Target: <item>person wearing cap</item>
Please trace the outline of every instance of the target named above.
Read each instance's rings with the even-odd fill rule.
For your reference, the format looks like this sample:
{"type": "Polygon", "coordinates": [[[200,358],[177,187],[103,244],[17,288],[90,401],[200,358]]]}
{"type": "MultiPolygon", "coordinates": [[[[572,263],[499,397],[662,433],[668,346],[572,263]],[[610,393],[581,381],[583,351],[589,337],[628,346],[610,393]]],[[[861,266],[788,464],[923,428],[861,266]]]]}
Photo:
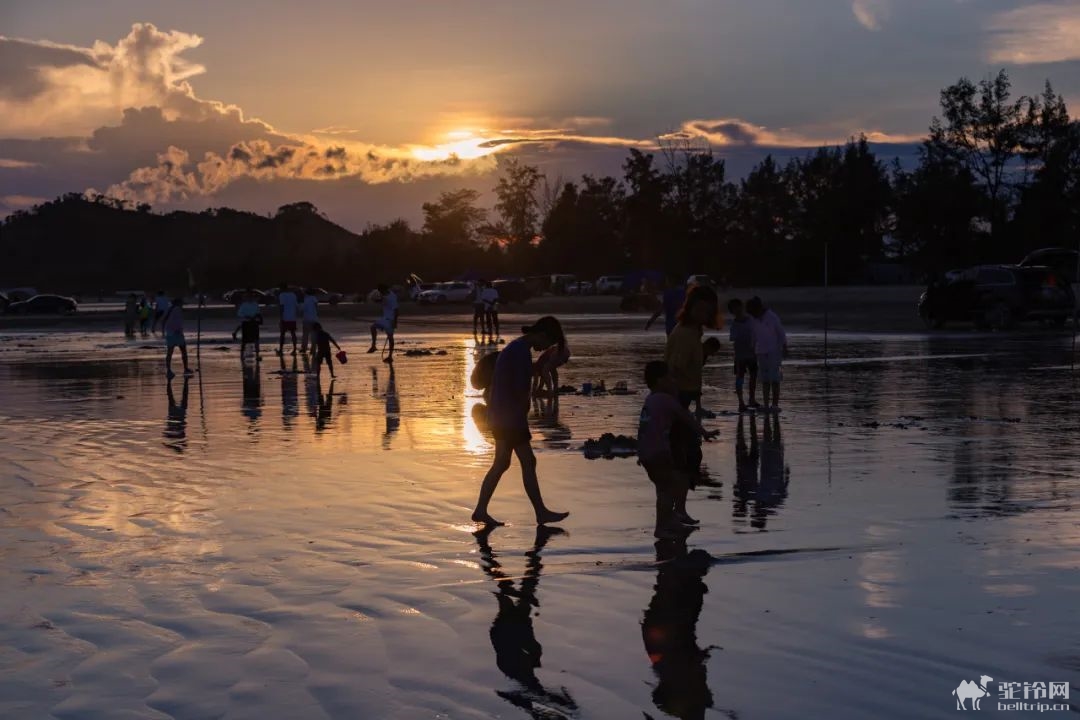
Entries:
{"type": "Polygon", "coordinates": [[[491,397],[489,407],[489,421],[495,441],[495,454],[492,465],[483,480],[476,506],[472,514],[472,521],[489,525],[502,525],[488,513],[488,505],[503,474],[509,469],[513,455],[517,456],[522,469],[523,483],[536,515],[537,525],[564,520],[570,513],[552,511],[545,506],[540,491],[536,469],[536,459],[531,446],[531,435],[528,424],[531,384],[533,372],[532,350],[540,351],[552,346],[565,347],[566,341],[561,325],[557,319],[551,316],[541,317],[534,325],[522,328],[522,336],[506,345],[500,352],[496,361],[491,386],[491,397]]]}

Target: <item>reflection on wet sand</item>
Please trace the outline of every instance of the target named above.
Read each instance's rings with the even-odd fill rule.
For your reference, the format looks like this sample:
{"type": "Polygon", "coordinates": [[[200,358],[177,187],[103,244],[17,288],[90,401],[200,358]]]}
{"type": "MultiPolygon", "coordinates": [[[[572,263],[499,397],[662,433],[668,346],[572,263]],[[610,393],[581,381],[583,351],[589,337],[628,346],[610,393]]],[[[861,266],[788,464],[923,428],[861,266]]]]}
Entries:
{"type": "Polygon", "coordinates": [[[258,366],[251,366],[245,365],[242,372],[243,379],[242,384],[242,395],[241,412],[249,420],[248,431],[252,441],[256,441],[259,428],[259,422],[262,415],[262,406],[263,402],[261,390],[261,378],[258,366]]]}
{"type": "Polygon", "coordinates": [[[495,593],[498,604],[498,610],[490,629],[490,639],[496,655],[496,664],[505,675],[519,684],[520,688],[512,691],[497,691],[498,695],[512,704],[527,711],[531,717],[541,720],[577,716],[578,706],[565,687],[557,691],[546,688],[536,675],[536,669],[541,667],[542,646],[536,638],[532,618],[534,607],[539,608],[537,594],[542,567],[541,552],[551,537],[566,534],[562,528],[537,526],[533,547],[525,554],[526,560],[525,571],[516,588],[513,579],[503,569],[489,541],[494,525],[474,533],[480,553],[481,568],[487,576],[496,581],[498,588],[495,593]]]}
{"type": "Polygon", "coordinates": [[[572,437],[570,428],[559,421],[559,395],[541,397],[534,397],[532,417],[533,425],[539,432],[544,443],[553,448],[566,448],[572,437]]]}
{"type": "MultiPolygon", "coordinates": [[[[282,417],[282,425],[285,430],[292,430],[299,415],[299,371],[297,358],[294,354],[291,358],[291,366],[287,368],[284,356],[279,356],[282,405],[281,409],[282,417]]],[[[306,354],[304,359],[305,367],[308,362],[306,354]]]]}
{"type": "MultiPolygon", "coordinates": [[[[255,367],[236,377],[236,355],[204,353],[196,388],[165,382],[159,348],[133,358],[73,352],[67,357],[0,362],[0,533],[5,549],[0,647],[9,648],[4,699],[24,717],[131,715],[301,717],[736,717],[797,717],[927,717],[952,710],[948,687],[923,694],[925,668],[979,662],[1001,678],[1057,678],[1075,669],[1074,600],[1080,541],[1074,516],[1080,473],[1078,387],[1064,371],[1031,370],[1026,349],[989,361],[883,362],[791,367],[782,418],[720,416],[708,422],[725,440],[703,446],[716,485],[700,488],[697,498],[728,482],[733,497],[704,507],[692,544],[650,548],[644,524],[652,492],[633,460],[587,462],[571,442],[605,432],[634,433],[639,395],[570,396],[534,405],[530,416],[546,484],[574,508],[573,544],[539,537],[530,556],[531,526],[512,562],[490,548],[518,532],[513,527],[473,540],[466,516],[490,448],[483,398],[467,384],[477,356],[471,341],[455,336],[422,341],[449,348],[448,357],[399,358],[391,376],[363,358],[344,366],[335,387],[284,373],[264,395],[255,367]],[[774,677],[783,668],[782,689],[762,708],[761,679],[774,677]],[[707,556],[693,545],[723,555],[706,591],[707,556]],[[543,548],[544,618],[535,617],[543,548]],[[788,462],[798,470],[798,485],[788,494],[788,462]],[[488,568],[476,576],[476,543],[488,568]],[[702,647],[723,637],[724,654],[702,647]],[[292,462],[280,462],[283,439],[292,462]],[[792,552],[837,547],[837,553],[792,552]]],[[[582,333],[566,380],[611,379],[637,363],[646,339],[582,333]]],[[[837,351],[851,356],[916,355],[934,342],[889,339],[840,344],[837,351]]],[[[709,368],[711,393],[730,384],[728,368],[709,368]]],[[[959,343],[1007,344],[1005,336],[959,343]]]]}
{"type": "Polygon", "coordinates": [[[658,567],[653,597],[644,612],[641,629],[645,649],[658,682],[654,688],[652,698],[657,708],[671,716],[685,720],[699,720],[705,717],[706,710],[713,707],[713,696],[708,686],[707,665],[712,646],[702,649],[697,640],[697,624],[708,589],[704,582],[713,558],[701,548],[688,551],[685,541],[660,540],[655,545],[658,567]]]}
{"type": "Polygon", "coordinates": [[[184,376],[181,401],[177,403],[173,389],[173,380],[168,380],[167,385],[168,415],[163,435],[165,439],[164,445],[178,452],[183,452],[187,445],[187,414],[189,395],[189,378],[184,376]]]}
{"type": "Polygon", "coordinates": [[[399,430],[401,421],[401,409],[396,381],[395,365],[389,364],[389,376],[385,392],[385,432],[383,438],[383,448],[389,450],[391,446],[391,441],[395,433],[399,430]]]}
{"type": "Polygon", "coordinates": [[[320,379],[316,376],[311,382],[314,386],[317,399],[317,408],[315,418],[315,425],[316,433],[321,433],[327,430],[331,426],[333,419],[334,389],[335,380],[331,379],[324,395],[321,391],[322,389],[320,379]]]}
{"type": "Polygon", "coordinates": [[[735,484],[733,494],[733,517],[744,526],[748,515],[750,528],[765,530],[769,518],[775,515],[788,496],[789,469],[786,465],[779,416],[763,417],[763,432],[760,444],[758,440],[757,417],[751,416],[749,422],[750,441],[747,445],[744,418],[740,416],[736,427],[735,460],[735,484]]]}

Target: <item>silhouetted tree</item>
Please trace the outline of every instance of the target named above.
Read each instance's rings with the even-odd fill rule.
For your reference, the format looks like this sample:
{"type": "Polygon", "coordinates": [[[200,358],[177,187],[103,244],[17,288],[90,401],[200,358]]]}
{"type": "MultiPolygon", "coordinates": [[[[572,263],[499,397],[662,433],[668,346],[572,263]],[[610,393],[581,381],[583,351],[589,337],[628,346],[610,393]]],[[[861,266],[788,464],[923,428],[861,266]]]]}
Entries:
{"type": "Polygon", "coordinates": [[[969,170],[957,162],[934,151],[934,146],[927,144],[921,149],[919,166],[910,173],[898,168],[893,172],[894,204],[894,221],[893,234],[902,250],[902,257],[924,272],[937,273],[976,261],[980,257],[973,221],[978,217],[983,206],[984,196],[969,170]]]}
{"type": "MultiPolygon", "coordinates": [[[[768,156],[753,169],[741,183],[733,210],[731,263],[728,275],[733,280],[756,283],[767,282],[769,277],[777,277],[776,268],[784,259],[794,236],[795,203],[788,186],[787,178],[772,156],[768,156]]],[[[779,282],[791,281],[781,278],[779,282]]]]}
{"type": "Polygon", "coordinates": [[[455,253],[465,252],[474,248],[477,240],[477,231],[487,217],[487,211],[475,205],[480,196],[477,191],[470,189],[462,189],[454,191],[443,192],[435,203],[423,203],[424,223],[423,230],[429,241],[444,256],[449,259],[455,253]]]}
{"type": "Polygon", "coordinates": [[[631,148],[629,157],[623,164],[624,178],[627,189],[624,216],[624,231],[623,236],[626,246],[626,257],[638,267],[651,268],[663,266],[670,256],[670,232],[665,211],[665,200],[671,179],[656,168],[653,155],[631,148]]]}
{"type": "Polygon", "coordinates": [[[1007,219],[1012,199],[1012,185],[1009,174],[1010,164],[1021,152],[1021,142],[1028,136],[1027,111],[1030,101],[1026,98],[1012,99],[1011,84],[1005,69],[976,85],[965,77],[941,91],[942,118],[933,117],[928,142],[936,153],[961,165],[983,186],[987,200],[985,217],[989,223],[992,238],[996,240],[1007,219]]]}
{"type": "Polygon", "coordinates": [[[820,267],[825,243],[829,242],[830,276],[837,282],[854,282],[868,261],[880,259],[883,253],[882,236],[889,210],[891,188],[886,170],[874,155],[865,139],[861,138],[841,148],[822,148],[805,159],[792,161],[787,174],[795,207],[794,242],[788,250],[788,260],[795,268],[820,267]]]}

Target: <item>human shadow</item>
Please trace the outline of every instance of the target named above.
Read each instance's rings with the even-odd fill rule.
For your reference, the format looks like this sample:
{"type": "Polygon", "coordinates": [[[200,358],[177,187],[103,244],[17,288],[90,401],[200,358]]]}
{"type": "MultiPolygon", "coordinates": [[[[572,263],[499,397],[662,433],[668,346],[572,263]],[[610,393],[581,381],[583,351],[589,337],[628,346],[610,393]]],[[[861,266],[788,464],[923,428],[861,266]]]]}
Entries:
{"type": "Polygon", "coordinates": [[[546,688],[535,673],[541,665],[542,647],[536,638],[533,623],[533,608],[540,608],[537,594],[542,567],[541,552],[551,537],[565,534],[565,530],[555,527],[537,526],[533,547],[525,553],[525,571],[516,588],[513,578],[505,572],[488,540],[496,526],[489,526],[474,533],[479,549],[482,571],[497,583],[496,595],[498,610],[490,628],[490,637],[499,670],[520,686],[513,691],[496,691],[500,697],[529,713],[535,720],[551,720],[562,717],[575,717],[579,707],[564,686],[557,691],[546,688]]]}
{"type": "Polygon", "coordinates": [[[652,699],[657,708],[671,716],[685,720],[701,720],[714,703],[707,676],[707,662],[713,647],[700,648],[696,634],[696,627],[708,588],[703,581],[714,559],[705,551],[698,548],[688,552],[685,540],[660,540],[656,544],[657,575],[652,598],[643,615],[642,635],[645,648],[658,682],[652,691],[652,699]]]}
{"type": "Polygon", "coordinates": [[[184,377],[180,403],[177,403],[174,393],[172,379],[167,382],[167,391],[168,407],[166,425],[163,433],[164,445],[182,454],[187,447],[187,414],[189,395],[189,377],[184,377]]]}

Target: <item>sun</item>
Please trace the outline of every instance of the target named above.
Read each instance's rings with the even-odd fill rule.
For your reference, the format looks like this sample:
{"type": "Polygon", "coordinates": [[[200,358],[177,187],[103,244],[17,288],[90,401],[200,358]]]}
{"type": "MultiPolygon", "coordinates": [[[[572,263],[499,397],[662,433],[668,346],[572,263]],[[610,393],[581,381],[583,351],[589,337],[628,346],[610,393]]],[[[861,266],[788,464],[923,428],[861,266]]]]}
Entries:
{"type": "Polygon", "coordinates": [[[445,161],[454,157],[464,160],[478,159],[493,154],[498,150],[497,146],[489,146],[485,144],[491,139],[479,135],[469,130],[455,130],[444,134],[447,141],[427,146],[412,146],[411,151],[414,157],[419,160],[431,162],[445,161]]]}

